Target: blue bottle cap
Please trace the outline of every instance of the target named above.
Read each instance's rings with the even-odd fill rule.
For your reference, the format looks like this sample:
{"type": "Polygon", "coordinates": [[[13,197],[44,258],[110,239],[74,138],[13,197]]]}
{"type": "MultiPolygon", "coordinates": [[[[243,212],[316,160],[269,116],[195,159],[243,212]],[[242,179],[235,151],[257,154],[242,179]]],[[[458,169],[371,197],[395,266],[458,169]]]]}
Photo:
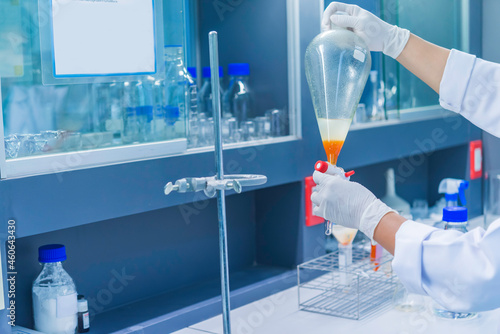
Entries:
{"type": "MultiPolygon", "coordinates": [[[[210,78],[211,76],[211,71],[210,67],[203,67],[202,74],[204,79],[205,78],[210,78]]],[[[223,67],[221,66],[219,66],[219,78],[222,78],[224,76],[223,67]]]]}
{"type": "Polygon", "coordinates": [[[65,246],[64,245],[56,244],[52,244],[50,245],[46,245],[39,247],[39,257],[38,259],[40,263],[46,263],[61,262],[66,260],[67,259],[65,246]]]}
{"type": "Polygon", "coordinates": [[[189,73],[192,77],[192,78],[196,79],[197,78],[197,74],[196,67],[188,67],[187,69],[189,73]]]}
{"type": "Polygon", "coordinates": [[[177,118],[180,116],[180,112],[179,107],[173,106],[166,106],[165,109],[166,118],[177,118]]]}
{"type": "Polygon", "coordinates": [[[463,207],[445,207],[443,210],[443,221],[448,222],[456,222],[458,223],[463,222],[467,222],[468,218],[467,208],[463,207]]]}
{"type": "Polygon", "coordinates": [[[142,109],[142,114],[146,116],[147,122],[148,122],[152,121],[153,117],[153,106],[143,106],[142,109]]]}
{"type": "Polygon", "coordinates": [[[228,65],[228,74],[231,76],[248,76],[250,73],[250,67],[248,63],[234,63],[228,65]]]}

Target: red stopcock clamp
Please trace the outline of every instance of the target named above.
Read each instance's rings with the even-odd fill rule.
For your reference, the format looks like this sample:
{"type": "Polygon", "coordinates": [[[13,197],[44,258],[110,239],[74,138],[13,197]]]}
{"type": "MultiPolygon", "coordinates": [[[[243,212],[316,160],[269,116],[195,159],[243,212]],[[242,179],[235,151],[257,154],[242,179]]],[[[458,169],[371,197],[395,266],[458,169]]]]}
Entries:
{"type": "Polygon", "coordinates": [[[351,176],[355,174],[354,170],[347,172],[346,172],[341,168],[330,164],[330,163],[323,161],[318,161],[315,165],[315,170],[319,172],[328,174],[333,175],[337,175],[349,181],[351,176]]]}

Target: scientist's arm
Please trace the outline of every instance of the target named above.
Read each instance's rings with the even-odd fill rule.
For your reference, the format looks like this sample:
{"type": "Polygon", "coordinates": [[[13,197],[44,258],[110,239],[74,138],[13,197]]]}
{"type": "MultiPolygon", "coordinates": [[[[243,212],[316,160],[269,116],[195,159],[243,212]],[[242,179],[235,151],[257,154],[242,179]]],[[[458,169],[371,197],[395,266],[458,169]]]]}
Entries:
{"type": "Polygon", "coordinates": [[[312,194],[311,199],[314,205],[313,210],[314,215],[319,216],[343,226],[360,230],[372,240],[378,242],[381,246],[392,254],[394,254],[396,242],[396,234],[406,219],[398,214],[374,196],[371,192],[361,185],[355,182],[347,182],[337,177],[316,171],[313,175],[314,180],[317,185],[316,191],[312,194]]]}
{"type": "Polygon", "coordinates": [[[332,2],[325,11],[322,22],[322,31],[330,29],[331,24],[351,29],[366,41],[371,51],[380,51],[396,60],[422,80],[438,93],[450,50],[438,46],[428,42],[412,34],[407,30],[388,24],[373,14],[355,5],[350,5],[338,2],[332,2]],[[344,12],[349,15],[336,15],[337,12],[344,12]]]}
{"type": "Polygon", "coordinates": [[[373,14],[354,5],[349,5],[337,2],[332,2],[325,11],[322,23],[322,30],[329,30],[331,23],[351,29],[366,41],[371,51],[380,51],[398,61],[433,89],[441,95],[439,101],[442,107],[460,114],[479,127],[500,138],[500,112],[498,108],[500,104],[500,64],[485,61],[469,54],[455,50],[448,50],[428,42],[412,34],[407,30],[388,24],[373,14]],[[335,15],[339,11],[345,12],[349,15],[335,15]]]}
{"type": "Polygon", "coordinates": [[[479,228],[464,234],[456,231],[447,231],[410,221],[400,216],[375,197],[370,191],[358,183],[347,181],[335,176],[315,172],[313,176],[318,188],[311,197],[314,206],[313,213],[326,219],[347,227],[358,229],[372,239],[378,242],[386,249],[394,254],[393,267],[399,278],[410,292],[429,295],[447,309],[460,312],[490,310],[500,307],[500,220],[490,226],[487,232],[479,228]]]}
{"type": "Polygon", "coordinates": [[[423,81],[434,90],[439,93],[441,83],[450,51],[450,50],[441,47],[424,40],[415,35],[411,34],[407,43],[401,54],[397,57],[397,61],[423,81]]]}
{"type": "Polygon", "coordinates": [[[396,234],[401,226],[407,219],[403,217],[396,213],[389,213],[382,218],[379,223],[376,227],[374,231],[373,239],[378,243],[385,249],[394,255],[396,242],[396,234]]]}
{"type": "Polygon", "coordinates": [[[395,255],[392,267],[409,292],[429,295],[442,306],[452,311],[465,312],[475,312],[491,310],[500,307],[500,221],[493,223],[486,232],[481,227],[464,234],[457,231],[449,231],[437,229],[411,221],[407,221],[401,226],[396,235],[395,255]]]}

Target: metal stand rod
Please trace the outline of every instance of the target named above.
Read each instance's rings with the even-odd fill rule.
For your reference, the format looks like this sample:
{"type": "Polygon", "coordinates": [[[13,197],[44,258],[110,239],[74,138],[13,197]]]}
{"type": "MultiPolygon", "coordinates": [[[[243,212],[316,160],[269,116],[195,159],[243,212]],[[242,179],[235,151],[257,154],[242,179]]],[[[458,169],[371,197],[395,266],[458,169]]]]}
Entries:
{"type": "MultiPolygon", "coordinates": [[[[219,78],[218,39],[217,32],[213,31],[209,33],[209,46],[211,75],[212,97],[214,119],[215,135],[216,178],[218,180],[223,180],[224,176],[223,167],[223,153],[222,142],[221,119],[221,108],[219,78]]],[[[231,334],[230,317],[230,297],[228,261],[227,232],[225,200],[225,189],[217,190],[218,215],[219,223],[219,237],[220,259],[221,281],[221,287],[223,324],[224,334],[231,334]]]]}

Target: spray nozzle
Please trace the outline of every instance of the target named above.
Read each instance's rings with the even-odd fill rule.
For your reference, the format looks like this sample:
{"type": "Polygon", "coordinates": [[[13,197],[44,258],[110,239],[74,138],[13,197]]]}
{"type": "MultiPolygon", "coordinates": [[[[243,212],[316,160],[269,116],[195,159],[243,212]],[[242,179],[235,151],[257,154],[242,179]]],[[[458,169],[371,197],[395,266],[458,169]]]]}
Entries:
{"type": "Polygon", "coordinates": [[[445,199],[448,203],[448,201],[457,201],[458,197],[459,197],[462,205],[466,205],[465,191],[469,186],[469,182],[464,180],[447,178],[448,179],[444,179],[440,182],[438,192],[445,195],[445,199]]]}

